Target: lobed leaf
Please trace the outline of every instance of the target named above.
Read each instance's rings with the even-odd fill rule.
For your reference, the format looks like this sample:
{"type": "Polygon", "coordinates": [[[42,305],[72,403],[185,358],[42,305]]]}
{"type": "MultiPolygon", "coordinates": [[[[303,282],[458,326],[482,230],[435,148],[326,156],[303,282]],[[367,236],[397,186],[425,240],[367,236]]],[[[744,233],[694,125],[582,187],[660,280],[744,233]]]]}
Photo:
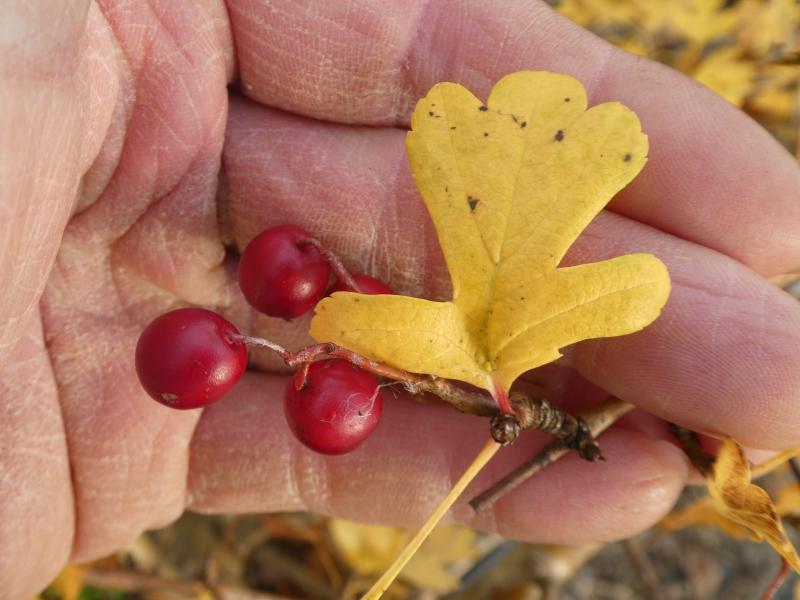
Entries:
{"type": "MultiPolygon", "coordinates": [[[[733,438],[726,438],[721,445],[712,473],[707,479],[707,486],[717,512],[723,517],[746,528],[755,540],[766,540],[786,561],[795,571],[800,572],[800,558],[785,531],[775,506],[767,493],[763,488],[751,483],[752,476],[750,467],[741,448],[733,438]]],[[[793,454],[782,453],[783,460],[787,460],[793,454]]],[[[770,460],[772,468],[778,464],[770,460]]]]}
{"type": "Polygon", "coordinates": [[[492,391],[497,384],[506,390],[521,373],[557,359],[562,347],[587,338],[623,335],[643,328],[657,317],[669,294],[669,276],[662,262],[650,255],[633,255],[593,264],[561,269],[557,267],[571,244],[608,201],[638,173],[646,162],[647,140],[634,113],[617,102],[588,108],[585,90],[577,80],[562,74],[529,71],[510,74],[495,85],[485,105],[462,86],[448,82],[436,85],[416,106],[406,144],[413,175],[434,223],[453,284],[453,299],[448,303],[409,298],[337,294],[319,303],[310,330],[315,340],[336,342],[366,356],[409,370],[462,380],[492,391]]]}

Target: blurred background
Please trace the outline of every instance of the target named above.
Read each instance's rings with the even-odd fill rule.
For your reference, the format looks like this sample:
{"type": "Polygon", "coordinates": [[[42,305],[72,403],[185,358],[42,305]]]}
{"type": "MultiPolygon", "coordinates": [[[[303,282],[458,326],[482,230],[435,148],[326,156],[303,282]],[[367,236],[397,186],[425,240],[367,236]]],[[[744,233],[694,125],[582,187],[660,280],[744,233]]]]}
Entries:
{"type": "MultiPolygon", "coordinates": [[[[460,527],[439,528],[385,596],[392,599],[632,599],[739,599],[760,597],[780,567],[780,561],[768,545],[732,538],[716,527],[712,513],[691,510],[706,493],[700,489],[687,489],[678,506],[686,511],[635,538],[614,544],[565,547],[527,545],[460,527]]],[[[410,535],[395,528],[366,526],[308,513],[211,517],[188,513],[166,529],[146,533],[121,552],[90,564],[68,566],[39,598],[50,600],[253,600],[358,598],[392,561],[410,535]]],[[[549,0],[550,4],[565,16],[628,51],[660,61],[695,78],[755,118],[800,160],[800,0],[549,0]]],[[[796,541],[800,520],[800,469],[790,462],[760,482],[776,497],[791,537],[796,541]]],[[[778,600],[800,599],[800,582],[792,575],[775,596],[778,600]]],[[[794,273],[774,281],[800,298],[800,281],[794,273]]]]}

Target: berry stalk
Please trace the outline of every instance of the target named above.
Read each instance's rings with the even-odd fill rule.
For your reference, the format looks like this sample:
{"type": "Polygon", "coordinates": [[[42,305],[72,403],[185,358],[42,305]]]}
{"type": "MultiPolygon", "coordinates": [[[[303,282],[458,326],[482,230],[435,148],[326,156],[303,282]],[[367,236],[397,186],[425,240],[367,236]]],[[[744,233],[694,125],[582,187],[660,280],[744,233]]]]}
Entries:
{"type": "Polygon", "coordinates": [[[314,247],[327,261],[336,279],[352,291],[361,293],[362,289],[355,279],[346,268],[340,258],[333,252],[326,247],[316,238],[309,237],[299,242],[299,245],[306,245],[314,247]]]}

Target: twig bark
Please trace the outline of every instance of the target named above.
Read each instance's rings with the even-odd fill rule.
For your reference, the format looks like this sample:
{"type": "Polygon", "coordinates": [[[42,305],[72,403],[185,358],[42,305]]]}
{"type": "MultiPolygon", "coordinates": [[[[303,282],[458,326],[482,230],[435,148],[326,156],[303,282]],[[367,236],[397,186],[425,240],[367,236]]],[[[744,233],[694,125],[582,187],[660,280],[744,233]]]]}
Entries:
{"type": "Polygon", "coordinates": [[[678,440],[682,448],[692,464],[700,473],[704,477],[710,475],[713,470],[714,458],[702,448],[697,434],[689,429],[670,423],[668,428],[678,440]]]}
{"type": "Polygon", "coordinates": [[[576,450],[582,458],[593,462],[602,459],[602,455],[591,431],[582,418],[570,415],[544,399],[518,393],[512,393],[509,399],[515,422],[508,422],[509,415],[503,412],[494,398],[486,393],[467,390],[446,379],[406,371],[381,362],[374,361],[333,343],[314,344],[296,351],[289,351],[278,344],[266,339],[238,334],[230,334],[231,339],[249,345],[268,349],[276,353],[289,367],[297,369],[295,384],[299,390],[304,386],[309,365],[319,358],[337,358],[345,360],[377,376],[399,382],[408,393],[415,394],[430,393],[445,401],[461,412],[492,419],[490,430],[494,439],[500,444],[508,444],[514,441],[522,429],[533,429],[553,435],[565,443],[565,448],[576,450]]]}
{"type": "MultiPolygon", "coordinates": [[[[524,463],[486,490],[472,499],[469,503],[476,512],[480,512],[490,507],[500,498],[517,487],[532,476],[560,458],[570,450],[564,441],[558,440],[548,445],[529,461],[524,463]]],[[[595,437],[632,409],[634,406],[617,398],[612,397],[582,415],[582,419],[586,424],[591,436],[595,437]]]]}
{"type": "Polygon", "coordinates": [[[761,600],[771,600],[780,588],[789,574],[790,572],[790,566],[786,560],[781,559],[781,566],[779,571],[773,579],[761,597],[761,600]]]}

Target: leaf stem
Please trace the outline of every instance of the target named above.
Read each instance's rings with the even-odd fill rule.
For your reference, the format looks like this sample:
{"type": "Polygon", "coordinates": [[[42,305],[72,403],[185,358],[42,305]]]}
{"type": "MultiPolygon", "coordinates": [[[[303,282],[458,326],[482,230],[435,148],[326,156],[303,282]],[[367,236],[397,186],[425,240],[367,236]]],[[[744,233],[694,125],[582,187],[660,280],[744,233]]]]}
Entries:
{"type": "Polygon", "coordinates": [[[361,600],[378,600],[399,574],[402,569],[418,550],[438,523],[445,515],[470,483],[495,454],[501,446],[491,438],[482,449],[437,508],[393,563],[367,593],[363,596],[361,600]]]}
{"type": "Polygon", "coordinates": [[[514,414],[514,411],[510,404],[507,391],[501,386],[494,381],[494,389],[492,395],[498,405],[501,412],[508,414],[514,414]]]}

